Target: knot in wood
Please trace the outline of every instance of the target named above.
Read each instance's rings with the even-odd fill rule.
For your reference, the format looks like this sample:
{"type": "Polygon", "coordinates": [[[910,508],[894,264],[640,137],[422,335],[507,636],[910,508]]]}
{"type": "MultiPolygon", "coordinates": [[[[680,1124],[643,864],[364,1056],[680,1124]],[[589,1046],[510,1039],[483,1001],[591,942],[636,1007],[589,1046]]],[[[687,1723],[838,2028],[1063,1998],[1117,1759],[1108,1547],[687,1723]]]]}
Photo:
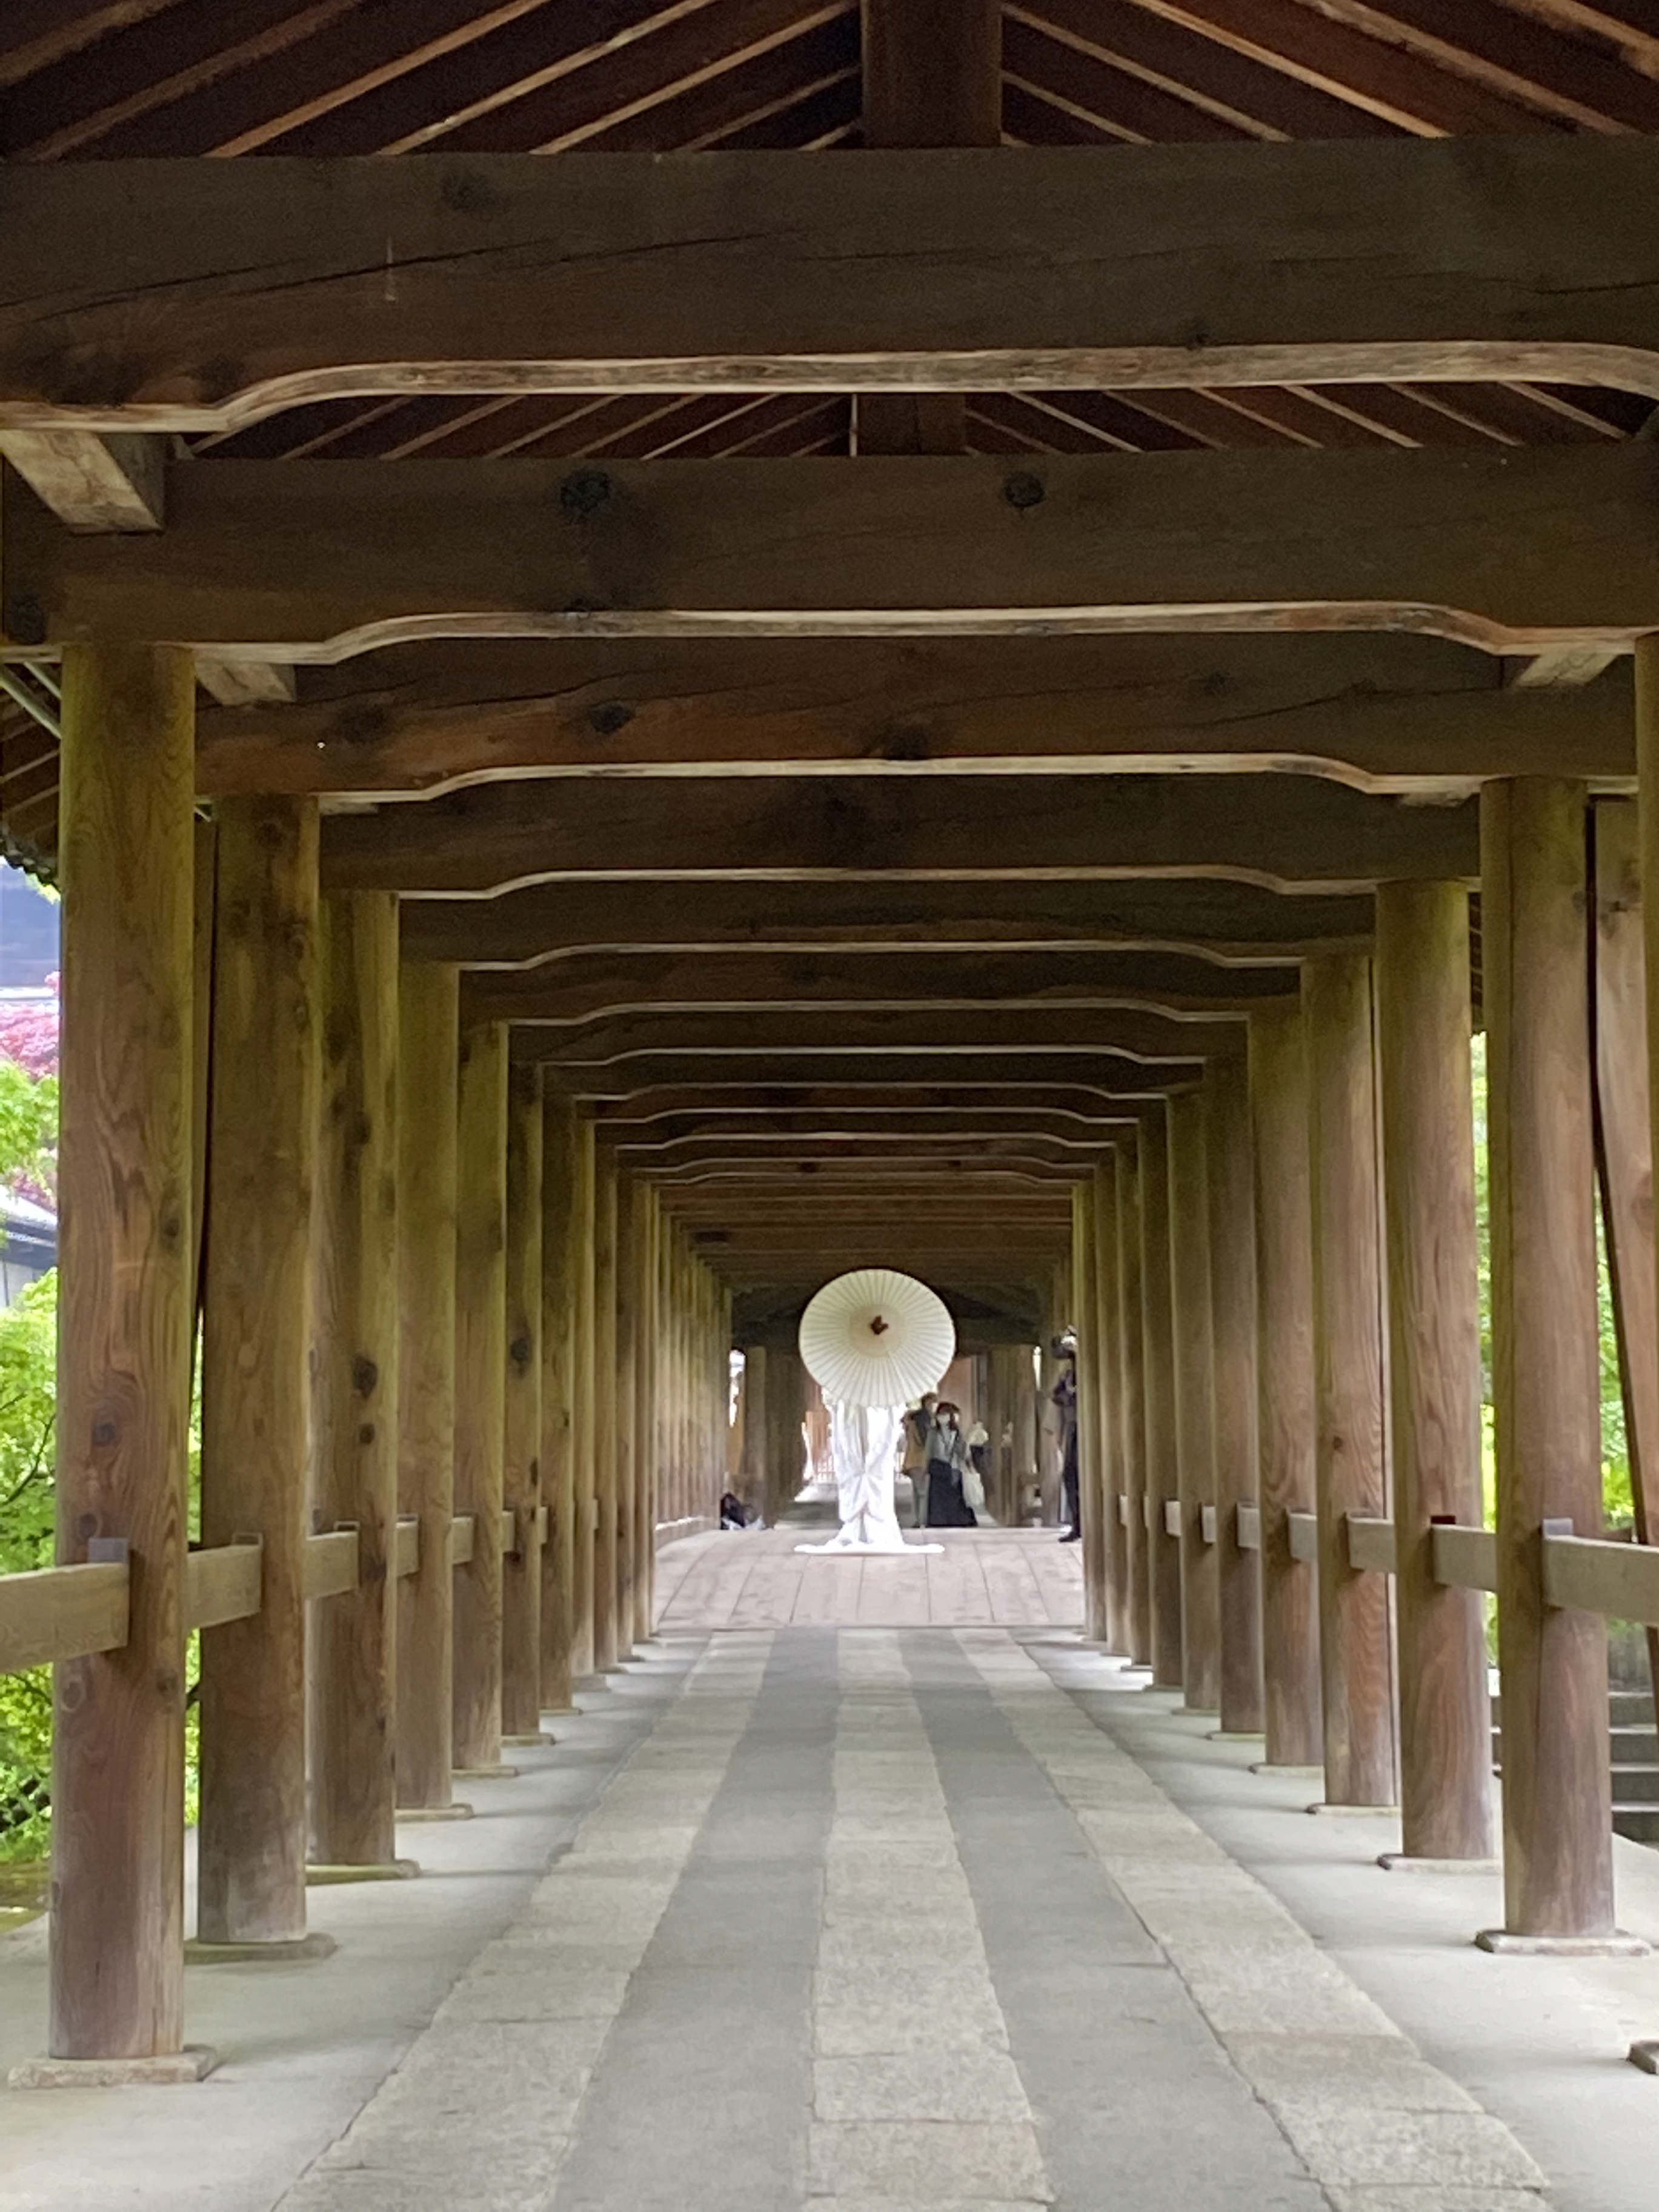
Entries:
{"type": "Polygon", "coordinates": [[[1045,488],[1041,479],[1034,472],[1018,471],[1012,473],[1004,482],[1002,493],[1005,501],[1017,511],[1024,511],[1041,505],[1046,495],[1045,488]]]}
{"type": "Polygon", "coordinates": [[[5,612],[6,632],[15,642],[26,646],[39,646],[46,641],[47,628],[45,614],[38,600],[29,596],[21,595],[7,600],[5,612]]]}
{"type": "Polygon", "coordinates": [[[612,483],[606,473],[600,470],[585,469],[575,471],[564,480],[560,489],[560,502],[562,513],[571,520],[582,520],[598,511],[610,498],[612,483]]]}
{"type": "Polygon", "coordinates": [[[360,1396],[368,1397],[373,1393],[378,1383],[378,1367],[375,1362],[365,1355],[360,1354],[354,1357],[351,1370],[353,1387],[360,1396]]]}
{"type": "Polygon", "coordinates": [[[606,738],[617,734],[629,725],[635,717],[635,708],[621,701],[607,701],[597,704],[590,709],[586,718],[590,727],[599,737],[606,738]]]}

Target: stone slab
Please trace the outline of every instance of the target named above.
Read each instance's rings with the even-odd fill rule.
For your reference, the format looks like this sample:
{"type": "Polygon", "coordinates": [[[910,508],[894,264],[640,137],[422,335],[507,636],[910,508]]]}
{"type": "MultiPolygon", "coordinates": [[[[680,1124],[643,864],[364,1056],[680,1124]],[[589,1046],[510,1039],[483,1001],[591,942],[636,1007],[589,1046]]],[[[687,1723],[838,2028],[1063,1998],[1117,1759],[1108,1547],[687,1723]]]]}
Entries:
{"type": "Polygon", "coordinates": [[[74,2090],[191,2085],[204,2081],[219,2064],[217,2051],[204,2046],[189,2046],[177,2053],[146,2057],[75,2059],[45,2057],[27,2060],[9,2069],[7,2086],[13,2090],[70,2089],[74,2090]]]}

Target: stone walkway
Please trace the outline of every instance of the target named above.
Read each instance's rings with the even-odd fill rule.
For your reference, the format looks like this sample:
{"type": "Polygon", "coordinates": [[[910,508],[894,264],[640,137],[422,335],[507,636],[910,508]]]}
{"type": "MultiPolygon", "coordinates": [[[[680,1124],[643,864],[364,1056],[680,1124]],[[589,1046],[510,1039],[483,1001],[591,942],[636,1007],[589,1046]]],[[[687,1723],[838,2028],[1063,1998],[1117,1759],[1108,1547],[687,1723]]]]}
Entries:
{"type": "Polygon", "coordinates": [[[795,1626],[960,1626],[991,1624],[1011,1628],[1081,1625],[1083,1612],[1081,1546],[1061,1544],[1053,1528],[907,1531],[907,1541],[938,1543],[942,1550],[902,1558],[816,1556],[796,1548],[833,1533],[830,1527],[789,1526],[755,1532],[710,1532],[665,1547],[658,1563],[657,1603],[662,1632],[795,1626]]]}

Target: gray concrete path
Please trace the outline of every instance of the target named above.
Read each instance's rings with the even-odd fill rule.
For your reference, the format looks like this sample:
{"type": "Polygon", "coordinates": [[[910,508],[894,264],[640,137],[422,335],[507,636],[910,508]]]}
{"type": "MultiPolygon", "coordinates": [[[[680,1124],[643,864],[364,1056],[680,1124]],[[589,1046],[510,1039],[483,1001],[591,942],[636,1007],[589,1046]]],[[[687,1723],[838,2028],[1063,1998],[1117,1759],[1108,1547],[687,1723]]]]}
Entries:
{"type": "MultiPolygon", "coordinates": [[[[426,1879],[324,1901],[342,1951],[320,1966],[191,1974],[192,2033],[211,2030],[227,2064],[199,2089],[14,2095],[0,2103],[0,2212],[1631,2212],[1650,2203],[1659,2087],[1578,2026],[1564,2049],[1595,2101],[1596,2145],[1575,2144],[1563,2118],[1534,2126],[1491,2045],[1528,2051],[1533,2090],[1564,2058],[1559,2022],[1516,2004],[1516,1968],[1445,1940],[1430,1960],[1431,2004],[1402,2002],[1430,1946],[1407,1925],[1371,1954],[1378,1897],[1408,1923],[1443,1910],[1434,1883],[1360,1871],[1372,1839],[1293,1813],[1197,1723],[1057,1630],[828,1627],[744,1630],[665,1646],[601,1694],[520,1782],[480,1785],[480,1819],[420,1833],[426,1879]],[[1322,1888],[1303,1846],[1340,1870],[1322,1888]]],[[[1640,2010],[1639,1974],[1659,2015],[1659,1968],[1619,1961],[1626,2011],[1640,2010]]],[[[0,1944],[0,2000],[20,1985],[0,1944]]]]}

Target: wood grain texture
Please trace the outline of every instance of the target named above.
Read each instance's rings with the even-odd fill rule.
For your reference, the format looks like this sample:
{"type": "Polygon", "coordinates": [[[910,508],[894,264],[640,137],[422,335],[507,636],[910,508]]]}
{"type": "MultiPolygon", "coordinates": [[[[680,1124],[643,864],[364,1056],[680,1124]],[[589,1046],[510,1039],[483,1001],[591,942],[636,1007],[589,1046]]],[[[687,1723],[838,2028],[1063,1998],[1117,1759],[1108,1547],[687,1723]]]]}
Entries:
{"type": "Polygon", "coordinates": [[[1095,1333],[1099,1365],[1097,1404],[1098,1437],[1097,1481],[1092,1503],[1098,1529],[1092,1538],[1094,1571],[1099,1577],[1101,1630],[1109,1649],[1120,1654],[1127,1650],[1127,1632],[1120,1594],[1122,1541],[1115,1499],[1126,1483],[1121,1390],[1122,1291],[1120,1256],[1119,1187],[1115,1156],[1109,1156],[1097,1164],[1093,1174],[1094,1215],[1091,1250],[1094,1272],[1095,1333]]]}
{"type": "MultiPolygon", "coordinates": [[[[1092,1176],[1072,1188],[1073,1226],[1067,1260],[1066,1318],[1076,1334],[1078,1350],[1075,1362],[1079,1529],[1084,1568],[1085,1633],[1091,1641],[1103,1643],[1108,1639],[1103,1521],[1107,1447],[1103,1425],[1103,1350],[1096,1249],[1100,1201],[1092,1176]]],[[[1061,1522],[1070,1517],[1062,1501],[1061,1522]]]]}
{"type": "Polygon", "coordinates": [[[0,301],[0,427],[223,430],[305,401],[358,394],[596,389],[1085,388],[1427,377],[1540,379],[1659,391],[1650,245],[1659,216],[1659,162],[1642,137],[1548,135],[1496,139],[1473,161],[1462,144],[1426,140],[1053,149],[866,152],[856,162],[801,163],[783,154],[611,155],[602,162],[441,154],[383,161],[15,164],[5,184],[4,227],[16,243],[0,301]]]}
{"type": "Polygon", "coordinates": [[[374,893],[334,896],[322,903],[322,1095],[313,1243],[313,1524],[321,1532],[350,1522],[358,1528],[360,1580],[356,1590],[310,1610],[308,1652],[311,1858],[320,1864],[384,1865],[394,1858],[397,1608],[392,1559],[398,1505],[399,1367],[398,1071],[399,1002],[396,900],[374,893]]]}
{"type": "Polygon", "coordinates": [[[536,1735],[540,1730],[542,1549],[541,1388],[543,1105],[539,1078],[533,1069],[514,1068],[509,1074],[506,1148],[504,1286],[505,1331],[502,1506],[512,1517],[514,1540],[503,1555],[501,1615],[501,1727],[505,1735],[536,1735]]]}
{"type": "Polygon", "coordinates": [[[1577,1534],[1600,1534],[1601,1504],[1584,790],[1571,781],[1494,784],[1482,797],[1482,973],[1488,1048],[1494,1419],[1498,1478],[1498,1570],[1504,1747],[1503,1805],[1506,1929],[1522,1934],[1596,1935],[1613,1929],[1606,1624],[1589,1613],[1549,1608],[1542,1589],[1541,1528],[1546,1518],[1569,1518],[1577,1534]]]}
{"type": "Polygon", "coordinates": [[[579,1116],[576,1125],[573,1226],[576,1241],[573,1314],[573,1526],[574,1540],[571,1661],[574,1679],[579,1682],[595,1671],[597,1459],[596,1455],[595,1280],[595,1242],[596,1146],[592,1122],[579,1116]]]}
{"type": "Polygon", "coordinates": [[[1249,1056],[1257,1234],[1258,1421],[1266,1756],[1268,1765],[1318,1765],[1323,1756],[1317,1571],[1291,1550],[1290,1515],[1315,1511],[1316,1492],[1310,1097],[1305,1025],[1299,1009],[1259,1015],[1251,1022],[1249,1056]]]}
{"type": "Polygon", "coordinates": [[[1129,1658],[1137,1665],[1152,1665],[1152,1642],[1145,1510],[1146,1493],[1146,1436],[1140,1169],[1137,1152],[1124,1146],[1116,1155],[1118,1251],[1121,1287],[1121,1326],[1118,1393],[1121,1491],[1127,1500],[1127,1518],[1118,1520],[1113,1583],[1129,1658]]]}
{"type": "Polygon", "coordinates": [[[506,1343],[506,1206],[507,1080],[505,1028],[495,1023],[462,1024],[459,1045],[456,1278],[455,1510],[475,1518],[472,1554],[456,1577],[454,1602],[453,1754],[457,1768],[489,1767],[501,1759],[502,1657],[502,1559],[500,1519],[503,1502],[506,1343]]]}
{"type": "Polygon", "coordinates": [[[1381,1224],[1371,966],[1364,957],[1310,962],[1304,973],[1310,1075],[1319,1589],[1326,1802],[1389,1807],[1396,1802],[1395,1697],[1390,1592],[1387,1577],[1353,1571],[1348,1559],[1345,1518],[1349,1513],[1386,1519],[1390,1510],[1385,1440],[1381,1224]]]}
{"type": "Polygon", "coordinates": [[[116,1650],[125,1644],[128,1632],[130,1571],[127,1562],[111,1560],[9,1572],[0,1580],[0,1673],[10,1674],[116,1650]]]}
{"type": "Polygon", "coordinates": [[[619,1659],[619,1554],[620,1547],[617,1367],[617,1170],[607,1148],[599,1148],[594,1183],[593,1347],[593,1452],[595,1501],[593,1636],[595,1671],[614,1669],[619,1659]]]}
{"type": "Polygon", "coordinates": [[[184,1630],[186,1457],[194,1289],[191,1203],[191,669],[189,655],[170,649],[99,648],[68,654],[64,670],[62,1004],[56,1561],[84,1562],[90,1537],[126,1539],[131,1566],[127,1640],[119,1649],[62,1662],[55,1672],[50,2052],[63,2058],[143,2057],[178,2051],[182,2041],[184,1630]]]}
{"type": "Polygon", "coordinates": [[[1205,1123],[1214,1379],[1214,1451],[1221,1729],[1228,1733],[1261,1733],[1265,1727],[1260,1558],[1238,1543],[1238,1512],[1257,1500],[1259,1475],[1255,1209],[1249,1075],[1243,1059],[1213,1065],[1202,1093],[1205,1123]]]}
{"type": "Polygon", "coordinates": [[[649,1183],[637,1177],[634,1184],[632,1297],[635,1312],[635,1350],[633,1422],[635,1557],[633,1641],[640,1644],[653,1635],[655,1619],[654,1575],[655,1559],[656,1483],[654,1419],[658,1340],[657,1269],[658,1206],[649,1183]]]}
{"type": "Polygon", "coordinates": [[[1182,1552],[1179,1536],[1170,1537],[1164,1526],[1164,1504],[1179,1496],[1181,1464],[1176,1410],[1177,1382],[1171,1258],[1171,1180],[1170,1133],[1166,1111],[1161,1105],[1143,1115],[1139,1140],[1146,1480],[1150,1516],[1147,1557],[1154,1686],[1181,1687],[1183,1662],[1182,1552]]]}
{"type": "Polygon", "coordinates": [[[541,1614],[543,1708],[556,1712],[570,1708],[578,1536],[575,1472],[575,1331],[576,1276],[581,1243],[578,1215],[578,1136],[575,1110],[570,1100],[549,1092],[543,1100],[541,1350],[541,1456],[544,1496],[550,1512],[549,1536],[544,1550],[541,1614]]]}
{"type": "Polygon", "coordinates": [[[1468,898],[1461,885],[1387,885],[1378,892],[1376,972],[1378,1078],[1381,1096],[1398,1649],[1402,1849],[1407,1857],[1483,1859],[1492,1854],[1491,1717],[1483,1611],[1477,1594],[1439,1586],[1433,1575],[1431,1524],[1437,1521],[1478,1525],[1483,1517],[1480,1420],[1482,1402],[1471,1074],[1468,898]]]}
{"type": "Polygon", "coordinates": [[[1203,1540],[1203,1510],[1216,1504],[1214,1358],[1206,1118],[1202,1095],[1188,1094],[1169,1103],[1171,1281],[1182,1615],[1182,1677],[1187,1710],[1218,1714],[1221,1684],[1219,1582],[1217,1547],[1203,1540]]]}
{"type": "MultiPolygon", "coordinates": [[[[1650,1081],[1648,1057],[1644,871],[1638,806],[1628,800],[1597,800],[1592,811],[1595,907],[1594,1024],[1595,1128],[1598,1168],[1625,1404],[1636,1534],[1641,1543],[1659,1542],[1659,1277],[1656,1276],[1650,1081]]],[[[1650,1679],[1659,1686],[1659,1631],[1649,1629],[1650,1679]]],[[[1644,716],[1653,708],[1644,645],[1641,696],[1644,716]]]]}
{"type": "Polygon", "coordinates": [[[259,1610],[205,1632],[202,1646],[198,1934],[210,1942],[291,1941],[306,1933],[305,1551],[311,1421],[311,1220],[315,1186],[320,1087],[318,827],[314,802],[279,798],[225,802],[219,809],[212,1018],[213,1084],[202,1358],[202,1542],[211,1547],[260,1539],[259,1610]]]}
{"type": "Polygon", "coordinates": [[[398,1267],[399,1372],[398,1421],[398,1511],[415,1518],[419,1530],[419,1565],[398,1587],[397,1784],[399,1805],[421,1808],[447,1807],[453,1800],[453,1577],[449,1566],[449,1531],[454,1511],[457,1184],[458,983],[453,964],[403,960],[398,977],[398,1169],[400,1207],[398,1267]]]}
{"type": "Polygon", "coordinates": [[[614,1249],[615,1285],[611,1373],[613,1376],[617,1537],[616,1574],[617,1599],[616,1636],[619,1659],[629,1656],[634,1643],[638,1567],[638,1543],[635,1425],[637,1395],[637,1308],[635,1280],[636,1221],[634,1176],[618,1168],[616,1178],[614,1249]]]}

